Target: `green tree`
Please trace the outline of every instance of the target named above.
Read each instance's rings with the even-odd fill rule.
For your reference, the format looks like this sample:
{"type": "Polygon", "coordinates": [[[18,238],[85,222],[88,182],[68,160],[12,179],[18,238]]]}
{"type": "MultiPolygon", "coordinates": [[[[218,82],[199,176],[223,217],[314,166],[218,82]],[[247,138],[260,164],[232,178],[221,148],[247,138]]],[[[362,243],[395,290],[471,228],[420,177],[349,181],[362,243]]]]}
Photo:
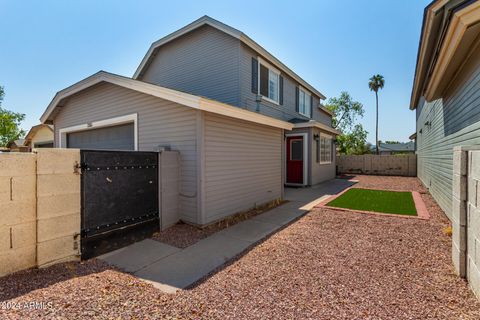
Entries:
{"type": "Polygon", "coordinates": [[[368,133],[361,124],[358,124],[349,132],[341,135],[337,137],[337,144],[339,148],[339,153],[350,155],[350,154],[359,155],[363,154],[370,153],[370,146],[366,142],[366,140],[368,133]]]}
{"type": "Polygon", "coordinates": [[[330,98],[325,107],[333,113],[332,120],[332,126],[343,133],[337,137],[336,141],[340,153],[345,154],[359,154],[370,153],[366,142],[366,138],[368,133],[361,124],[356,123],[357,118],[363,117],[364,113],[363,105],[359,102],[353,100],[349,93],[344,91],[337,97],[330,98]]]}
{"type": "Polygon", "coordinates": [[[20,128],[20,124],[25,118],[25,114],[13,112],[2,108],[2,103],[4,96],[4,88],[0,86],[0,147],[6,147],[8,143],[21,137],[25,135],[25,131],[20,128]]]}
{"type": "Polygon", "coordinates": [[[368,83],[370,90],[375,92],[376,102],[376,152],[377,156],[379,154],[378,123],[378,94],[378,90],[382,89],[384,87],[385,81],[383,76],[378,74],[373,76],[369,79],[369,83],[368,83]]]}
{"type": "Polygon", "coordinates": [[[354,101],[348,92],[343,91],[338,98],[334,97],[329,99],[327,103],[326,108],[334,114],[332,118],[332,126],[337,129],[341,131],[348,131],[352,129],[355,123],[357,117],[363,117],[364,113],[363,105],[360,102],[354,101]]]}

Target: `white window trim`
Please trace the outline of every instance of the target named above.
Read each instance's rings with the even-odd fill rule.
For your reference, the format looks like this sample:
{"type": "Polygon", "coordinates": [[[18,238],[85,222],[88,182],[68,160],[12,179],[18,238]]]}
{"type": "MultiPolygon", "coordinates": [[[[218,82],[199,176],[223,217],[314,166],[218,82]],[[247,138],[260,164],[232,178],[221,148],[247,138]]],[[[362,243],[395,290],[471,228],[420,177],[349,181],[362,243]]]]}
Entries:
{"type": "Polygon", "coordinates": [[[303,183],[301,184],[289,183],[286,181],[287,175],[287,144],[285,139],[284,148],[284,155],[285,153],[284,162],[285,160],[284,169],[285,185],[289,185],[294,186],[302,185],[304,186],[308,185],[308,133],[292,133],[290,134],[285,134],[286,138],[290,137],[303,136],[303,173],[304,171],[303,178],[303,183]]]}
{"type": "MultiPolygon", "coordinates": [[[[300,91],[303,91],[308,98],[310,98],[309,99],[311,103],[311,93],[303,87],[299,86],[299,95],[300,95],[300,91]]],[[[299,110],[299,114],[300,114],[311,119],[312,117],[311,113],[310,115],[309,115],[305,113],[300,112],[300,97],[299,98],[299,104],[298,108],[299,110]]],[[[313,106],[311,106],[311,111],[313,108],[313,106]]]]}
{"type": "Polygon", "coordinates": [[[320,140],[320,145],[319,143],[320,149],[320,162],[319,162],[321,165],[326,164],[330,164],[332,163],[333,153],[333,136],[321,133],[320,134],[319,138],[320,140]],[[330,144],[330,160],[328,161],[322,161],[322,156],[321,141],[322,137],[324,137],[328,139],[330,139],[331,143],[330,144]]]}
{"type": "Polygon", "coordinates": [[[273,72],[277,74],[279,78],[278,83],[278,96],[279,100],[280,100],[280,80],[281,72],[270,64],[260,57],[258,55],[257,59],[258,63],[258,68],[257,72],[258,78],[257,84],[258,89],[257,94],[261,96],[263,100],[265,100],[279,106],[280,102],[281,101],[275,101],[267,96],[265,96],[261,95],[260,90],[261,85],[260,80],[260,71],[261,67],[260,66],[262,65],[266,67],[273,72]]]}
{"type": "MultiPolygon", "coordinates": [[[[138,152],[138,113],[128,115],[106,119],[92,122],[59,129],[58,134],[58,147],[61,148],[68,147],[62,145],[62,138],[65,137],[68,133],[84,131],[101,128],[114,126],[124,124],[130,123],[134,122],[134,150],[138,152]]],[[[66,138],[65,141],[66,144],[66,138]]]]}

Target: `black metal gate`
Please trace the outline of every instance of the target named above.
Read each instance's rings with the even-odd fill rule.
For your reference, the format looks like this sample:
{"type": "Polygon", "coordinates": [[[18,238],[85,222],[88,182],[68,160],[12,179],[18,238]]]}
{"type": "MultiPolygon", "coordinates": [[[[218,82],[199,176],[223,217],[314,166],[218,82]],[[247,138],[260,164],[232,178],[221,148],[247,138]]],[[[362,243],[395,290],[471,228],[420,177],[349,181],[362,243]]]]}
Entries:
{"type": "Polygon", "coordinates": [[[82,259],[87,259],[125,246],[148,237],[159,229],[158,184],[158,153],[154,152],[105,151],[100,150],[81,150],[81,168],[82,172],[81,181],[81,253],[82,259]]]}

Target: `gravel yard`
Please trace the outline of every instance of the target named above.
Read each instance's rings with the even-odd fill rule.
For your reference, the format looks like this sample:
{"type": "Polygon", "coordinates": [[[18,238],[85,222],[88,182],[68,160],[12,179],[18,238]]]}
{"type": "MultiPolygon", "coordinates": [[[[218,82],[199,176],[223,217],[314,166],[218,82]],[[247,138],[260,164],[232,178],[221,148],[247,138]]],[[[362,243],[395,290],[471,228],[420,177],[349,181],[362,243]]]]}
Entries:
{"type": "Polygon", "coordinates": [[[450,255],[451,240],[443,231],[449,221],[416,178],[357,176],[360,187],[391,190],[415,190],[421,192],[432,218],[428,220],[409,219],[385,216],[348,213],[324,208],[316,209],[255,247],[237,260],[210,276],[193,288],[169,295],[163,293],[129,275],[93,260],[83,263],[64,264],[45,269],[22,272],[0,279],[0,318],[117,319],[199,318],[216,319],[234,318],[239,319],[442,319],[480,319],[480,304],[469,290],[465,282],[454,275],[450,255]],[[24,303],[33,301],[53,303],[51,307],[43,310],[2,310],[6,303],[24,303]]]}
{"type": "Polygon", "coordinates": [[[211,224],[203,228],[199,228],[185,223],[178,223],[163,231],[155,233],[152,237],[152,239],[182,249],[192,245],[201,240],[210,236],[219,231],[243,221],[247,220],[272,209],[287,202],[278,200],[263,205],[248,211],[239,213],[227,218],[211,224]]]}

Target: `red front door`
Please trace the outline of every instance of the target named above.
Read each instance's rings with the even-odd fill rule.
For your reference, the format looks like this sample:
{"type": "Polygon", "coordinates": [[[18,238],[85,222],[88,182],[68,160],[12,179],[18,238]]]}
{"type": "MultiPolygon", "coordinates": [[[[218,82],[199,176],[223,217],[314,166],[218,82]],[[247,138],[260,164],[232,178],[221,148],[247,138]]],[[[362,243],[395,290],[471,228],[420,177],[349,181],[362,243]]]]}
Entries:
{"type": "Polygon", "coordinates": [[[287,160],[286,169],[287,173],[286,182],[294,184],[303,184],[303,176],[304,158],[303,160],[304,153],[304,149],[303,136],[291,136],[287,138],[287,147],[286,156],[287,160]]]}

